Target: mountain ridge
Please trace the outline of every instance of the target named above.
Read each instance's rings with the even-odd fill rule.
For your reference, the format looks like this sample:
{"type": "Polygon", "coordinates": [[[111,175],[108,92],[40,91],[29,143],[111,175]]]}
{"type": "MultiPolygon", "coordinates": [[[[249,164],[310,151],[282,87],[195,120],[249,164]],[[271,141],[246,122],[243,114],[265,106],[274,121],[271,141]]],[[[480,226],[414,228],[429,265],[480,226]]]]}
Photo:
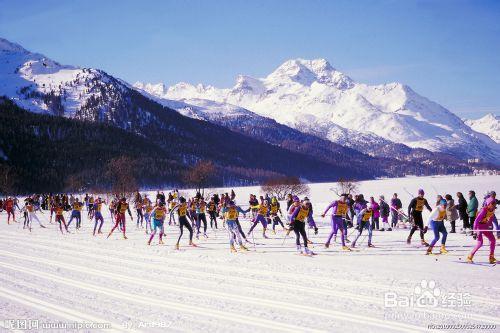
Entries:
{"type": "Polygon", "coordinates": [[[177,100],[195,98],[236,105],[294,128],[314,134],[338,143],[346,144],[338,139],[337,133],[340,127],[360,134],[369,133],[396,143],[402,143],[413,148],[423,148],[436,152],[450,153],[464,160],[470,157],[478,157],[498,163],[500,159],[500,146],[487,136],[474,131],[450,111],[438,104],[420,95],[408,86],[400,83],[392,83],[372,86],[355,82],[346,75],[338,71],[324,59],[309,60],[296,59],[286,61],[274,71],[264,78],[253,78],[249,76],[239,75],[233,87],[220,89],[210,85],[179,83],[169,87],[157,86],[156,95],[166,99],[177,100]]]}

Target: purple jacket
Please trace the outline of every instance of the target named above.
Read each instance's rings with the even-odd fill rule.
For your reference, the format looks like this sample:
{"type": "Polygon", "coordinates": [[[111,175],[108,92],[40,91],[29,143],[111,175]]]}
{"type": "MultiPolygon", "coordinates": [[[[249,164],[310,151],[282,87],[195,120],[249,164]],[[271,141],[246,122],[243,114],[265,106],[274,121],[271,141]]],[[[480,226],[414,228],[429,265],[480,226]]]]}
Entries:
{"type": "Polygon", "coordinates": [[[489,213],[491,214],[484,224],[482,222],[487,216],[488,212],[488,208],[487,207],[483,207],[478,214],[474,222],[474,227],[473,225],[474,230],[480,229],[481,230],[485,230],[492,229],[493,223],[493,219],[495,215],[495,211],[489,213]]]}

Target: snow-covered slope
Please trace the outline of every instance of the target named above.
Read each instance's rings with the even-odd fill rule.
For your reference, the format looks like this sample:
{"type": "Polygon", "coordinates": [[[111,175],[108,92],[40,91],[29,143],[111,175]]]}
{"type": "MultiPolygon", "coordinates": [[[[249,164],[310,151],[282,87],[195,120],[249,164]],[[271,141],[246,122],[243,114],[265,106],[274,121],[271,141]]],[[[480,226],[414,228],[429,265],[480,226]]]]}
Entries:
{"type": "MultiPolygon", "coordinates": [[[[114,89],[116,94],[125,89],[125,84],[118,81],[100,70],[83,68],[72,66],[62,65],[40,54],[28,51],[16,44],[0,38],[0,95],[4,95],[16,101],[18,105],[33,112],[48,113],[70,117],[83,118],[85,110],[96,109],[95,100],[109,98],[109,91],[114,89]]],[[[103,110],[97,110],[96,118],[103,115],[103,110]]]]}
{"type": "MultiPolygon", "coordinates": [[[[155,100],[163,105],[176,110],[183,115],[196,119],[203,120],[227,127],[233,130],[243,127],[247,127],[251,126],[256,127],[265,128],[269,131],[286,131],[286,125],[279,126],[273,119],[259,115],[244,108],[232,104],[210,100],[197,98],[183,98],[176,100],[164,98],[166,91],[164,84],[144,84],[140,82],[136,82],[134,86],[138,91],[155,100]]],[[[363,133],[347,129],[332,123],[331,127],[336,129],[332,132],[333,138],[329,141],[341,146],[351,148],[363,153],[373,156],[386,157],[390,157],[398,159],[411,160],[416,156],[409,152],[413,150],[406,146],[390,141],[371,133],[363,133]]],[[[312,127],[305,130],[303,126],[301,129],[297,129],[301,135],[308,134],[323,138],[317,127],[312,127]]],[[[299,135],[294,130],[288,131],[290,136],[299,139],[299,135]]]]}
{"type": "MultiPolygon", "coordinates": [[[[487,328],[484,332],[497,332],[500,325],[498,291],[498,267],[487,265],[488,245],[483,246],[475,256],[475,264],[464,264],[465,258],[475,244],[473,239],[460,233],[449,233],[446,245],[450,252],[446,255],[428,256],[415,234],[411,245],[405,244],[409,230],[401,228],[390,232],[373,231],[373,247],[368,247],[365,233],[359,238],[356,251],[342,251],[339,238],[326,250],[323,245],[330,231],[330,216],[321,217],[320,213],[335,197],[329,189],[337,184],[312,184],[309,197],[314,205],[318,234],[308,230],[312,243],[309,247],[318,254],[313,258],[295,255],[295,237],[278,227],[275,235],[268,232],[269,239],[263,239],[260,226],[252,233],[255,245],[249,243],[250,252],[230,253],[227,234],[218,218],[219,229],[208,228],[208,237],[194,241],[199,247],[189,247],[187,232],[182,237],[179,250],[173,250],[179,235],[179,227],[165,223],[164,245],[158,245],[157,235],[149,247],[144,229],[127,228],[127,241],[117,231],[108,239],[104,238],[115,223],[105,207],[103,234],[92,236],[94,222],[82,213],[82,227],[76,232],[74,222],[70,227],[71,234],[61,235],[56,224],[49,224],[49,211],[37,216],[48,227],[42,230],[35,221],[32,233],[15,223],[8,225],[6,212],[0,212],[0,305],[0,318],[33,318],[26,323],[55,327],[56,323],[103,324],[109,324],[112,329],[104,332],[237,332],[241,333],[330,332],[430,332],[432,325],[458,325],[487,328]]],[[[404,207],[410,202],[405,190],[415,193],[418,188],[430,189],[435,186],[442,194],[473,189],[480,195],[499,182],[498,176],[405,178],[361,182],[359,190],[367,197],[384,193],[387,199],[395,192],[400,192],[404,207]]],[[[259,194],[261,189],[254,187],[234,188],[237,202],[244,205],[249,193],[259,194]]],[[[0,332],[10,332],[9,323],[24,323],[14,320],[1,320],[0,332]]],[[[251,227],[250,217],[239,216],[244,231],[251,227]]],[[[232,188],[206,190],[215,193],[230,192],[232,188]]],[[[355,229],[349,229],[350,241],[356,234],[355,229]]],[[[84,326],[86,332],[102,331],[84,326]]],[[[11,332],[24,332],[22,327],[11,332]]],[[[424,210],[424,220],[430,214],[424,210]]],[[[432,238],[428,231],[426,239],[432,238]]]]}
{"type": "Polygon", "coordinates": [[[500,160],[500,146],[487,136],[474,131],[455,115],[440,105],[419,95],[406,85],[395,83],[373,86],[355,82],[349,77],[335,69],[325,59],[309,60],[297,59],[286,61],[267,77],[258,79],[243,75],[239,75],[233,88],[223,89],[209,86],[180,83],[166,89],[160,85],[143,85],[144,89],[153,94],[163,98],[176,100],[197,98],[236,105],[300,130],[320,136],[342,144],[346,141],[342,128],[354,131],[348,139],[359,133],[369,133],[393,142],[405,144],[412,147],[452,153],[461,157],[480,157],[496,162],[500,160]]]}
{"type": "Polygon", "coordinates": [[[482,133],[488,136],[496,142],[500,144],[500,116],[497,116],[490,113],[483,117],[479,119],[473,120],[469,119],[464,121],[470,127],[477,132],[482,133]]]}

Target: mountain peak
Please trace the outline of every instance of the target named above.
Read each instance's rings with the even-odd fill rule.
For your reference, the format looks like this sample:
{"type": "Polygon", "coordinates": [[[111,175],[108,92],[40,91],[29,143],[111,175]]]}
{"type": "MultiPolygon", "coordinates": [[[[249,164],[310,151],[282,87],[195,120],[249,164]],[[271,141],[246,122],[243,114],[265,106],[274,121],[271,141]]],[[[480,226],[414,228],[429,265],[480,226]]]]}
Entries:
{"type": "Polygon", "coordinates": [[[327,60],[322,58],[310,60],[298,58],[298,59],[287,60],[281,65],[265,79],[268,82],[273,82],[278,84],[293,82],[306,86],[310,86],[315,82],[337,87],[339,89],[347,89],[353,87],[353,82],[349,77],[335,69],[327,60]]]}
{"type": "Polygon", "coordinates": [[[21,53],[28,53],[28,51],[18,44],[11,42],[6,39],[0,37],[0,51],[12,52],[21,53]]]}

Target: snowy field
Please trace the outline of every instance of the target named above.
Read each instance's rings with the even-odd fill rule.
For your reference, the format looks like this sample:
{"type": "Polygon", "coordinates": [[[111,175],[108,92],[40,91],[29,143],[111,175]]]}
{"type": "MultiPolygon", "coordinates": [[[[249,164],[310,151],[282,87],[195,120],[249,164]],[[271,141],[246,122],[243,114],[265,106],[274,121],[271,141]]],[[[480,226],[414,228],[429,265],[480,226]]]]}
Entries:
{"type": "MultiPolygon", "coordinates": [[[[31,234],[19,224],[7,225],[5,212],[0,215],[0,331],[7,331],[12,319],[27,319],[27,325],[38,325],[38,330],[49,323],[111,323],[111,331],[174,332],[178,331],[229,332],[413,332],[428,331],[433,324],[468,325],[448,331],[485,331],[500,332],[500,288],[498,267],[487,265],[487,245],[477,253],[475,266],[464,262],[475,241],[461,234],[449,234],[447,246],[450,251],[447,255],[426,256],[424,247],[418,245],[418,234],[414,235],[414,244],[406,245],[408,230],[402,229],[391,232],[374,232],[373,241],[375,248],[368,248],[366,238],[361,237],[355,252],[342,252],[338,243],[326,250],[322,246],[329,231],[328,217],[324,219],[318,216],[329,201],[336,198],[330,190],[335,184],[312,184],[310,195],[320,229],[318,235],[310,234],[317,256],[307,257],[295,255],[294,238],[285,239],[280,227],[276,235],[269,233],[270,239],[262,239],[260,225],[254,234],[256,245],[250,247],[250,252],[233,254],[229,252],[227,230],[209,231],[209,239],[200,239],[198,248],[188,247],[185,233],[179,252],[173,247],[178,234],[177,227],[167,226],[165,245],[146,246],[147,239],[144,230],[127,220],[127,241],[117,231],[109,240],[103,235],[92,237],[92,224],[84,218],[81,230],[68,235],[61,235],[54,224],[43,230],[35,224],[31,234]]],[[[404,188],[414,194],[419,187],[424,188],[431,205],[435,197],[434,189],[454,195],[458,191],[476,190],[481,203],[485,190],[499,190],[500,176],[473,176],[467,177],[433,177],[378,180],[360,183],[360,190],[366,196],[384,194],[388,200],[394,191],[399,193],[405,208],[410,202],[404,188]]],[[[249,193],[260,194],[258,188],[235,188],[238,203],[245,205],[249,193]]],[[[111,224],[107,209],[103,209],[106,219],[104,229],[106,235],[111,224]]],[[[245,232],[251,227],[247,218],[242,222],[245,232]]],[[[70,329],[43,329],[60,332],[75,331],[70,329]]],[[[81,331],[98,331],[84,327],[81,331]]]]}

